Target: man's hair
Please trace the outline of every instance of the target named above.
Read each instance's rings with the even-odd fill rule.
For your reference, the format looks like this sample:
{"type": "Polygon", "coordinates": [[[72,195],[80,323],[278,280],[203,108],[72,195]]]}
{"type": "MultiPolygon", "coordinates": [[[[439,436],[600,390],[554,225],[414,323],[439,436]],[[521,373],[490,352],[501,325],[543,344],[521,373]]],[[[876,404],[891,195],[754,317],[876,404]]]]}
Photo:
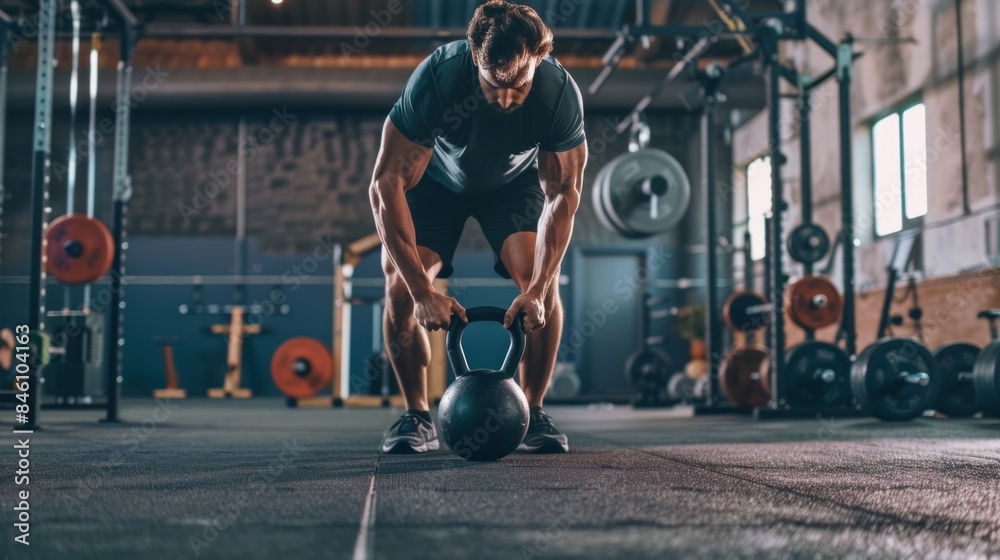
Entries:
{"type": "Polygon", "coordinates": [[[476,55],[478,64],[492,73],[499,79],[506,82],[511,81],[527,61],[548,55],[552,51],[553,34],[533,9],[527,6],[511,3],[504,0],[490,0],[476,10],[468,28],[467,35],[471,49],[476,55]]]}

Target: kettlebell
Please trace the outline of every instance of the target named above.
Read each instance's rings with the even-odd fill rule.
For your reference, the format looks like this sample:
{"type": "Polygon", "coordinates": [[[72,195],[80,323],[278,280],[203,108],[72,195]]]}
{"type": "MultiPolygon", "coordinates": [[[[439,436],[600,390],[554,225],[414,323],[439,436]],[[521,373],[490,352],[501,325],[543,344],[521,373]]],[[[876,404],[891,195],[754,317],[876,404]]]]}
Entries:
{"type": "MultiPolygon", "coordinates": [[[[528,429],[529,409],[526,398],[514,378],[524,350],[525,338],[519,315],[508,329],[510,345],[500,370],[482,369],[470,370],[461,342],[462,335],[467,324],[454,315],[448,329],[446,345],[449,362],[456,375],[456,379],[445,392],[438,407],[438,424],[443,438],[450,449],[462,458],[472,461],[486,461],[499,459],[513,452],[521,443],[528,429]]],[[[490,321],[503,323],[506,310],[496,307],[475,307],[467,310],[468,323],[490,321]]]]}

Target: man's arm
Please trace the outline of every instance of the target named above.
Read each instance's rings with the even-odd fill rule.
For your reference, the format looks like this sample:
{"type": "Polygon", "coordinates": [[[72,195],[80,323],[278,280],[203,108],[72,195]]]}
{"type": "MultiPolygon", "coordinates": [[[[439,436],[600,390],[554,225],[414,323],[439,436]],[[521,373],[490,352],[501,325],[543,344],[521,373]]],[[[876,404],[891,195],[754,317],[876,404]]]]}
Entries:
{"type": "Polygon", "coordinates": [[[457,313],[464,318],[464,309],[453,299],[437,293],[425,272],[417,250],[415,230],[405,195],[406,191],[414,187],[422,176],[431,158],[433,151],[409,140],[396,128],[390,120],[386,119],[383,129],[382,141],[369,190],[369,195],[377,229],[386,254],[405,284],[416,305],[417,321],[426,328],[433,330],[447,327],[452,313],[457,313]]]}
{"type": "Polygon", "coordinates": [[[553,152],[539,151],[538,159],[539,179],[546,198],[538,225],[532,278],[526,291],[515,301],[507,315],[504,326],[508,327],[514,316],[520,309],[526,311],[524,329],[528,332],[544,326],[544,313],[530,313],[526,307],[538,305],[540,310],[548,290],[557,288],[556,276],[572,235],[575,217],[582,196],[583,176],[588,154],[585,142],[565,152],[553,152]]]}

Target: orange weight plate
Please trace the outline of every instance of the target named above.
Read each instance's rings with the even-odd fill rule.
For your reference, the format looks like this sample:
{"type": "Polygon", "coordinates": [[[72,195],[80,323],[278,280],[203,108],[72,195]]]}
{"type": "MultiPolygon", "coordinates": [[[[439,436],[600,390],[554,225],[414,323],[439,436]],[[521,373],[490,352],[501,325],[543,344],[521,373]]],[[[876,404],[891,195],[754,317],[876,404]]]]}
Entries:
{"type": "Polygon", "coordinates": [[[12,330],[8,328],[3,328],[0,332],[0,370],[9,371],[13,363],[13,352],[15,344],[15,338],[12,330]]]}
{"type": "Polygon", "coordinates": [[[325,346],[317,340],[307,337],[297,337],[288,340],[279,346],[272,357],[271,366],[272,377],[277,387],[286,395],[293,398],[307,398],[313,396],[330,385],[332,378],[332,358],[325,346]]]}
{"type": "Polygon", "coordinates": [[[770,399],[770,395],[768,378],[770,354],[767,348],[757,345],[736,348],[725,356],[720,368],[720,386],[724,394],[737,405],[745,407],[761,407],[766,406],[770,399]]]}
{"type": "Polygon", "coordinates": [[[72,214],[58,218],[51,223],[45,233],[46,245],[46,273],[64,284],[84,284],[93,282],[102,277],[111,267],[114,256],[114,240],[105,225],[98,220],[81,214],[72,214]]]}
{"type": "Polygon", "coordinates": [[[785,296],[784,309],[790,320],[801,328],[815,330],[834,324],[839,320],[843,310],[843,299],[833,282],[825,276],[817,275],[810,275],[802,278],[788,286],[785,296]]]}

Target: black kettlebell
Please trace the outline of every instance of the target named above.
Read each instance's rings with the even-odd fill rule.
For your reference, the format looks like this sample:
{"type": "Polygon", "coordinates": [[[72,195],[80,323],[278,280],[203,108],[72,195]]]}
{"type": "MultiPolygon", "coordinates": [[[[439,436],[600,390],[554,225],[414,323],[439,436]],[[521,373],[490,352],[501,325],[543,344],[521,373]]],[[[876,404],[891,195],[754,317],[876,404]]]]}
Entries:
{"type": "MultiPolygon", "coordinates": [[[[444,393],[438,408],[438,422],[443,438],[450,449],[463,458],[473,461],[497,460],[513,452],[521,443],[528,429],[529,409],[526,398],[514,378],[524,350],[525,337],[519,316],[509,328],[510,346],[500,370],[482,369],[470,370],[460,341],[466,325],[457,315],[452,319],[447,335],[447,350],[449,361],[456,374],[456,379],[444,393]]],[[[496,307],[477,307],[466,310],[469,323],[480,321],[494,321],[502,324],[506,311],[496,307]]]]}

